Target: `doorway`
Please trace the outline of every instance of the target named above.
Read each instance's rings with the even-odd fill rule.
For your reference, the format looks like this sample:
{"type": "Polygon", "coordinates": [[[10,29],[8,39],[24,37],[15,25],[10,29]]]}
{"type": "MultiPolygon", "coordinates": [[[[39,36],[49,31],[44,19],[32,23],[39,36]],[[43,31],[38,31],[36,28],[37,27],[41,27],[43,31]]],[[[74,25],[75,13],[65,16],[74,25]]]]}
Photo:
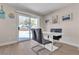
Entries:
{"type": "Polygon", "coordinates": [[[27,15],[19,15],[19,28],[18,26],[19,30],[19,41],[29,40],[33,37],[32,36],[31,28],[34,28],[39,26],[38,23],[38,18],[26,16],[27,15]]]}

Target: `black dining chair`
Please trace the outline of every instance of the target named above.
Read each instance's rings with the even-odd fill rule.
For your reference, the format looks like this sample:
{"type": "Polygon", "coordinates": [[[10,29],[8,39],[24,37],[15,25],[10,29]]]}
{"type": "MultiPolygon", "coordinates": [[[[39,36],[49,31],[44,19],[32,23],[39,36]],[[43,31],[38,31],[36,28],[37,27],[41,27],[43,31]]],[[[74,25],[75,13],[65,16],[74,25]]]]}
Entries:
{"type": "Polygon", "coordinates": [[[35,37],[32,37],[33,40],[39,43],[39,44],[40,45],[37,45],[33,47],[32,48],[32,49],[34,52],[33,48],[38,47],[36,46],[40,46],[41,43],[43,46],[44,44],[44,47],[38,50],[36,53],[39,54],[39,52],[43,50],[44,49],[45,49],[45,45],[47,44],[49,44],[53,42],[46,39],[45,40],[43,36],[42,29],[40,28],[37,29],[32,29],[32,35],[35,37]]]}
{"type": "MultiPolygon", "coordinates": [[[[52,29],[50,29],[50,32],[55,33],[55,34],[54,34],[52,39],[53,39],[53,45],[58,44],[60,40],[62,38],[62,28],[52,28],[52,29]],[[60,33],[60,35],[57,35],[58,34],[60,33]],[[55,35],[56,34],[56,35],[55,35]]],[[[62,46],[62,44],[59,44],[60,45],[59,48],[62,46]]]]}
{"type": "Polygon", "coordinates": [[[56,35],[58,36],[54,35],[53,36],[53,42],[54,40],[53,44],[59,43],[57,42],[61,39],[59,38],[62,38],[62,35],[56,35]]]}

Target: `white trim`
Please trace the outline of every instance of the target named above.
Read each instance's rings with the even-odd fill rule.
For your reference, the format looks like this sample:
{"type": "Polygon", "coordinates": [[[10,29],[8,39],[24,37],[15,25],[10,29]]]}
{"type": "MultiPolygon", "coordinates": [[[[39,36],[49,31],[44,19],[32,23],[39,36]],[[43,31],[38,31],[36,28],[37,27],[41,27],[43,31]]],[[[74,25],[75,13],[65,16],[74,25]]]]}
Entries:
{"type": "Polygon", "coordinates": [[[36,17],[40,18],[40,16],[29,12],[27,12],[16,10],[17,15],[18,14],[21,14],[26,15],[32,17],[36,17]]]}
{"type": "Polygon", "coordinates": [[[13,42],[9,42],[0,44],[0,46],[3,46],[13,44],[19,42],[17,41],[11,41],[13,42]]]}
{"type": "Polygon", "coordinates": [[[65,43],[78,48],[79,50],[79,45],[72,43],[61,40],[60,42],[65,43]]]}

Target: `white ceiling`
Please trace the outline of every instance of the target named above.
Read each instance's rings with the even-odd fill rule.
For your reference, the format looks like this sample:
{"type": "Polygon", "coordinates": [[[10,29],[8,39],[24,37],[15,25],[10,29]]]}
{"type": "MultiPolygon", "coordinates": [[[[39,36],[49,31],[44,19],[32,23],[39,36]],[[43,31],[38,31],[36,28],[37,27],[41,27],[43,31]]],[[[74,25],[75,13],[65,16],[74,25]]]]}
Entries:
{"type": "Polygon", "coordinates": [[[36,13],[36,14],[45,15],[51,12],[52,10],[52,12],[56,10],[69,5],[69,3],[10,3],[10,5],[17,9],[22,10],[23,10],[36,13]]]}

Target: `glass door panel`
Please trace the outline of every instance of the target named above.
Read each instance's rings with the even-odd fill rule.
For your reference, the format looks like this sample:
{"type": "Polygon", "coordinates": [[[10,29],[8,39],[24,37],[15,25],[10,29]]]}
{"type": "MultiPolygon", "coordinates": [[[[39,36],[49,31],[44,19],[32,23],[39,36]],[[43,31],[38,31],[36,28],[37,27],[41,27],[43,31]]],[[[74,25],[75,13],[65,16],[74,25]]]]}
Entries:
{"type": "Polygon", "coordinates": [[[34,28],[39,27],[38,22],[38,18],[36,18],[24,15],[20,14],[18,14],[19,22],[19,29],[18,27],[19,31],[19,41],[29,40],[33,37],[32,36],[31,28],[34,28]]]}
{"type": "MultiPolygon", "coordinates": [[[[30,18],[30,26],[31,28],[35,28],[38,27],[38,18],[30,18]]],[[[32,32],[30,30],[30,35],[32,39],[32,32]]]]}
{"type": "Polygon", "coordinates": [[[30,18],[29,17],[20,15],[19,18],[19,40],[21,41],[30,39],[30,18]]]}

